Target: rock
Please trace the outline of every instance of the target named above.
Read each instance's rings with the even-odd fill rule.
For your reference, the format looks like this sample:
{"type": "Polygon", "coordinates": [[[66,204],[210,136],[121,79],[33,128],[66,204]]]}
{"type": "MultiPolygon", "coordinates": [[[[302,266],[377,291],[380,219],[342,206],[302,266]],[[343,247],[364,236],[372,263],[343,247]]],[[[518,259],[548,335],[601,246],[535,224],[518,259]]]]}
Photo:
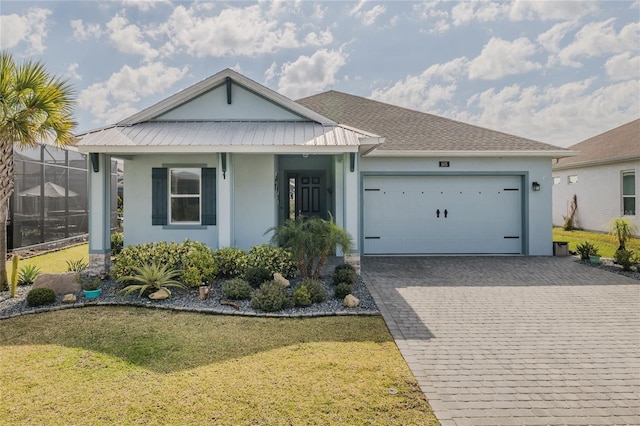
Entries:
{"type": "Polygon", "coordinates": [[[62,303],[75,303],[77,300],[77,298],[75,294],[71,293],[67,294],[65,294],[62,299],[62,303]]]}
{"type": "Polygon", "coordinates": [[[171,296],[170,295],[167,291],[163,289],[160,289],[155,292],[149,295],[149,299],[156,300],[160,300],[167,299],[171,296]]]}
{"type": "Polygon", "coordinates": [[[357,307],[359,304],[359,299],[354,296],[355,295],[349,294],[344,298],[343,305],[343,306],[351,308],[352,307],[357,307]]]}
{"type": "Polygon", "coordinates": [[[49,288],[53,290],[58,294],[68,294],[77,292],[81,290],[81,286],[76,280],[77,272],[66,272],[68,273],[56,274],[39,274],[35,279],[32,288],[49,288]]]}
{"type": "Polygon", "coordinates": [[[275,273],[273,277],[274,281],[278,283],[284,287],[289,287],[290,285],[290,281],[283,277],[281,273],[275,273]]]}

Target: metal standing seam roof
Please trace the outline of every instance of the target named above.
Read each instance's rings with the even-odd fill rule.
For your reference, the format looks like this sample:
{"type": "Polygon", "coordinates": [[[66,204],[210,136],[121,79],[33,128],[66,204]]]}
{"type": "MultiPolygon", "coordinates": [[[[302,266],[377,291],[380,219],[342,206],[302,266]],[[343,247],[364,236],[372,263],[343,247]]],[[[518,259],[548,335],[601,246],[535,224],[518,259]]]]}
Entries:
{"type": "Polygon", "coordinates": [[[197,122],[175,121],[157,121],[128,125],[117,125],[78,135],[78,148],[82,151],[95,151],[98,147],[115,152],[119,148],[127,148],[131,149],[153,147],[155,152],[163,152],[162,147],[183,147],[187,153],[190,148],[200,147],[225,149],[236,147],[338,147],[359,146],[363,144],[373,144],[382,142],[379,136],[336,125],[325,125],[313,122],[243,122],[239,121],[221,122],[207,121],[197,122]]]}
{"type": "Polygon", "coordinates": [[[544,143],[473,125],[357,96],[335,91],[329,91],[298,100],[300,104],[339,123],[378,134],[385,138],[385,143],[376,149],[376,152],[404,151],[408,152],[429,151],[465,151],[469,152],[500,151],[543,152],[572,154],[568,150],[544,143]]]}

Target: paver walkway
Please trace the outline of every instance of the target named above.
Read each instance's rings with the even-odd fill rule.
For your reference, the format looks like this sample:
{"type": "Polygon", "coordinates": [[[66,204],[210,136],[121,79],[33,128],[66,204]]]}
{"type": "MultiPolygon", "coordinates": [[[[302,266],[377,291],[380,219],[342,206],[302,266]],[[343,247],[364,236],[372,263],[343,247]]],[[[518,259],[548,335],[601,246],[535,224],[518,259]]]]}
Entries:
{"type": "Polygon", "coordinates": [[[543,257],[364,257],[362,261],[362,274],[401,352],[417,379],[442,425],[595,425],[599,424],[640,425],[640,282],[575,262],[573,258],[543,257]]]}

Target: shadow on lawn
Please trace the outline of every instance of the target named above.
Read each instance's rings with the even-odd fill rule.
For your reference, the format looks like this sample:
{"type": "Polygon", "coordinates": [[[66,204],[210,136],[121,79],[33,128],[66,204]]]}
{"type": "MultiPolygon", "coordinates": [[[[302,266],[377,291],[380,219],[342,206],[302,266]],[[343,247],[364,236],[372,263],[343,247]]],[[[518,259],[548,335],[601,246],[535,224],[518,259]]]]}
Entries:
{"type": "Polygon", "coordinates": [[[309,342],[374,342],[379,343],[393,341],[381,317],[326,317],[302,319],[260,318],[236,317],[169,311],[150,310],[131,307],[92,307],[81,309],[66,310],[19,317],[3,321],[0,331],[0,345],[58,345],[85,349],[120,358],[126,362],[158,372],[169,373],[253,355],[261,352],[309,342]]]}

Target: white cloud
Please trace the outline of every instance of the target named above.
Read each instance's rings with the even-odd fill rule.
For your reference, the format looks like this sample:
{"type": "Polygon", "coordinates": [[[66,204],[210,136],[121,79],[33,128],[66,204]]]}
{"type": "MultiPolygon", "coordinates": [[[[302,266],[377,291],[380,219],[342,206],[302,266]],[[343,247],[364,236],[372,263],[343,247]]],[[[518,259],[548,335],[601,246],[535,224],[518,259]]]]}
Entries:
{"type": "Polygon", "coordinates": [[[77,72],[79,67],[79,63],[71,63],[67,69],[66,75],[70,78],[73,79],[78,80],[82,80],[82,79],[81,75],[77,72]]]}
{"type": "Polygon", "coordinates": [[[265,72],[265,80],[264,78],[265,84],[269,82],[276,76],[277,72],[277,65],[275,61],[271,64],[271,65],[265,72]]]}
{"type": "Polygon", "coordinates": [[[366,10],[362,10],[367,0],[361,0],[350,12],[349,14],[358,18],[364,26],[369,26],[373,25],[380,16],[386,12],[386,7],[382,5],[376,5],[370,9],[366,10]]]}
{"type": "Polygon", "coordinates": [[[310,33],[306,35],[304,40],[305,44],[313,46],[324,46],[333,43],[333,36],[330,30],[328,29],[325,31],[321,31],[318,33],[314,32],[310,32],[310,33]]]}
{"type": "Polygon", "coordinates": [[[242,8],[232,7],[223,10],[216,16],[205,16],[193,8],[188,9],[179,4],[174,10],[168,21],[161,27],[176,48],[183,48],[191,55],[201,58],[209,56],[217,57],[228,56],[253,56],[266,53],[272,53],[280,49],[298,47],[300,44],[296,37],[297,28],[294,23],[288,22],[281,24],[276,20],[268,17],[263,13],[259,5],[255,5],[242,8]]]}
{"type": "Polygon", "coordinates": [[[509,6],[507,3],[481,2],[460,2],[451,9],[451,16],[454,26],[466,25],[473,21],[484,22],[489,22],[494,21],[506,13],[509,6]]]}
{"type": "Polygon", "coordinates": [[[560,51],[560,43],[570,31],[574,30],[580,23],[576,20],[557,23],[547,31],[538,35],[537,40],[546,50],[556,53],[560,51]]]}
{"type": "Polygon", "coordinates": [[[29,48],[24,52],[27,55],[41,54],[45,51],[44,40],[48,33],[47,24],[47,18],[52,12],[48,9],[34,7],[28,9],[25,15],[19,15],[15,14],[7,15],[0,15],[0,49],[8,49],[16,47],[19,43],[25,42],[29,48]]]}
{"type": "Polygon", "coordinates": [[[150,43],[143,40],[144,35],[138,26],[133,24],[129,24],[127,19],[122,15],[115,15],[106,25],[109,32],[109,37],[119,51],[126,53],[141,55],[146,59],[152,59],[158,56],[158,51],[152,48],[150,43]]]}
{"type": "Polygon", "coordinates": [[[596,79],[588,79],[549,87],[511,85],[500,90],[490,89],[471,97],[465,111],[453,111],[449,114],[452,118],[490,128],[498,129],[511,133],[562,146],[567,146],[635,119],[640,115],[640,106],[637,100],[637,94],[640,89],[640,81],[629,81],[601,87],[591,90],[596,79]],[[477,113],[469,112],[477,108],[477,113]]]}
{"type": "Polygon", "coordinates": [[[417,110],[433,112],[443,102],[452,100],[457,88],[456,81],[467,73],[468,61],[464,56],[446,63],[432,65],[419,75],[410,75],[390,87],[373,90],[370,97],[377,100],[417,110]]]}
{"type": "Polygon", "coordinates": [[[608,76],[613,80],[620,81],[618,80],[640,79],[640,54],[633,57],[631,52],[626,52],[621,54],[613,56],[607,60],[604,66],[608,76]]]}
{"type": "Polygon", "coordinates": [[[135,68],[125,65],[118,71],[112,74],[107,81],[93,84],[79,93],[78,100],[79,106],[88,110],[101,121],[116,122],[130,115],[137,110],[132,104],[138,101],[143,97],[161,93],[185,76],[189,67],[178,68],[167,66],[160,62],[156,62],[135,68]]]}
{"type": "Polygon", "coordinates": [[[566,66],[579,67],[583,65],[577,59],[583,57],[594,57],[607,54],[620,53],[626,51],[638,51],[640,47],[638,43],[640,39],[640,22],[632,23],[625,26],[617,34],[614,27],[615,17],[604,21],[587,23],[577,32],[572,42],[558,53],[558,57],[561,63],[566,66]]]}
{"type": "Polygon", "coordinates": [[[278,91],[292,99],[296,99],[320,92],[336,82],[336,75],[341,68],[346,64],[347,55],[340,50],[334,50],[320,49],[310,56],[300,56],[296,61],[284,63],[281,68],[280,77],[278,84],[278,91]]]}
{"type": "Polygon", "coordinates": [[[509,18],[516,21],[525,20],[572,20],[579,19],[598,10],[598,6],[596,2],[588,1],[572,1],[568,0],[552,1],[516,0],[510,4],[509,18]]]}
{"type": "Polygon", "coordinates": [[[85,40],[91,38],[96,38],[100,36],[102,32],[99,24],[91,23],[86,24],[80,19],[76,20],[71,20],[70,24],[73,30],[73,35],[75,39],[80,40],[85,40]]]}
{"type": "Polygon", "coordinates": [[[494,37],[488,41],[479,56],[472,60],[469,66],[469,79],[481,79],[496,80],[509,75],[521,74],[543,67],[539,64],[526,59],[534,54],[536,49],[534,45],[525,37],[519,38],[511,42],[494,37]]]}
{"type": "Polygon", "coordinates": [[[142,12],[147,12],[153,8],[157,5],[162,4],[171,4],[169,0],[121,0],[122,5],[125,7],[136,7],[142,12]]]}

